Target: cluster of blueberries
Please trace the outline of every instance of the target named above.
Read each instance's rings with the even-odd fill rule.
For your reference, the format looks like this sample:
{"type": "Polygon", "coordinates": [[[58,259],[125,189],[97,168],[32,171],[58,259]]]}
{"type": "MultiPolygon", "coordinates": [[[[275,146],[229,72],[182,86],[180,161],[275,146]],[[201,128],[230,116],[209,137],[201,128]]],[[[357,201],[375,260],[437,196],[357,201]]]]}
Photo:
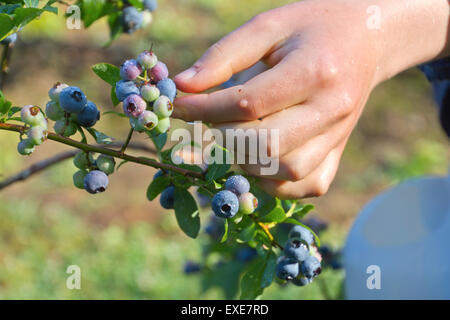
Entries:
{"type": "Polygon", "coordinates": [[[124,8],[122,14],[121,18],[121,22],[124,32],[131,34],[140,29],[150,24],[152,20],[152,12],[156,10],[158,6],[157,0],[143,0],[143,11],[139,11],[136,7],[132,6],[128,6],[124,8]]]}
{"type": "Polygon", "coordinates": [[[109,182],[108,176],[114,172],[116,163],[114,158],[112,156],[101,154],[95,159],[93,154],[88,152],[80,151],[75,156],[73,160],[74,165],[79,169],[73,176],[73,182],[76,187],[80,189],[84,189],[91,194],[95,194],[103,192],[107,189],[109,182]]]}
{"type": "Polygon", "coordinates": [[[91,101],[87,100],[86,96],[80,88],[57,82],[49,91],[49,96],[51,100],[46,104],[46,114],[49,119],[55,121],[54,128],[55,132],[64,136],[73,136],[77,131],[77,125],[87,128],[93,127],[100,118],[100,113],[96,105],[91,101]]]}
{"type": "Polygon", "coordinates": [[[245,214],[250,214],[254,212],[258,205],[258,200],[250,191],[250,183],[243,175],[233,175],[228,178],[225,183],[225,190],[220,191],[214,195],[211,203],[212,209],[215,215],[220,218],[233,218],[234,221],[239,222],[245,214]]]}
{"type": "Polygon", "coordinates": [[[41,145],[47,138],[48,132],[48,125],[47,120],[39,107],[31,105],[27,105],[21,109],[21,120],[25,123],[31,127],[26,131],[27,135],[27,138],[20,141],[17,148],[19,153],[22,155],[29,155],[33,153],[35,149],[35,146],[41,145]]]}
{"type": "Polygon", "coordinates": [[[123,103],[123,112],[129,117],[131,127],[139,132],[150,131],[156,134],[161,134],[167,132],[170,127],[170,117],[174,109],[173,102],[177,94],[177,89],[175,83],[168,77],[169,73],[166,65],[157,58],[153,51],[145,51],[140,53],[137,59],[131,59],[124,62],[120,69],[121,80],[116,83],[115,90],[116,95],[119,101],[123,103]]]}
{"type": "Polygon", "coordinates": [[[284,248],[284,255],[279,258],[276,269],[276,274],[279,279],[291,281],[295,285],[300,286],[304,286],[312,282],[314,278],[320,274],[322,269],[320,261],[321,257],[314,245],[314,236],[310,231],[302,226],[296,225],[291,230],[289,233],[289,239],[284,248]]]}

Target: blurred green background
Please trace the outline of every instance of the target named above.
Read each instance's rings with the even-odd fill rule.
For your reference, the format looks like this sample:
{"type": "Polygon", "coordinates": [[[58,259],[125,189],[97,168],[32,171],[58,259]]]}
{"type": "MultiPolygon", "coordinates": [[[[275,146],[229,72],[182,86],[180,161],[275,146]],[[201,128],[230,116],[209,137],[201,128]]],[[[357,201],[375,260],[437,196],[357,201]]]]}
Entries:
{"type": "MultiPolygon", "coordinates": [[[[111,177],[109,191],[94,197],[72,186],[72,176],[76,169],[69,160],[25,182],[16,184],[0,193],[0,298],[5,299],[202,299],[225,298],[224,290],[219,287],[206,289],[201,276],[182,274],[185,259],[200,260],[203,245],[207,242],[205,234],[195,241],[180,233],[172,213],[163,211],[158,204],[146,201],[145,192],[155,170],[128,163],[111,177]],[[81,290],[67,290],[66,285],[66,268],[72,264],[80,266],[82,274],[81,290]]],[[[100,46],[109,39],[106,21],[99,21],[87,30],[67,30],[61,11],[59,16],[47,14],[23,30],[13,51],[11,71],[4,93],[15,105],[36,104],[44,106],[48,99],[47,91],[57,80],[79,86],[103,111],[112,110],[108,86],[94,75],[90,67],[97,62],[107,62],[117,65],[153,44],[158,55],[168,66],[173,76],[195,61],[211,44],[258,13],[293,1],[255,0],[159,0],[160,6],[149,29],[130,36],[124,35],[107,48],[100,46]]],[[[389,186],[409,177],[426,174],[447,174],[449,154],[448,140],[440,128],[428,83],[418,70],[410,70],[377,87],[344,153],[339,172],[327,195],[310,201],[316,205],[313,215],[328,222],[332,225],[322,236],[322,241],[334,248],[342,247],[347,232],[361,207],[372,197],[389,186]]],[[[342,271],[325,271],[320,280],[305,288],[273,284],[263,295],[261,299],[317,299],[342,297],[340,290],[344,275],[342,271]]],[[[16,151],[17,133],[0,132],[0,180],[15,173],[24,167],[67,148],[54,142],[47,142],[30,157],[20,157],[16,151]]],[[[127,120],[106,116],[97,128],[114,137],[124,137],[129,127],[127,120]]],[[[144,143],[151,142],[140,137],[144,143]]]]}

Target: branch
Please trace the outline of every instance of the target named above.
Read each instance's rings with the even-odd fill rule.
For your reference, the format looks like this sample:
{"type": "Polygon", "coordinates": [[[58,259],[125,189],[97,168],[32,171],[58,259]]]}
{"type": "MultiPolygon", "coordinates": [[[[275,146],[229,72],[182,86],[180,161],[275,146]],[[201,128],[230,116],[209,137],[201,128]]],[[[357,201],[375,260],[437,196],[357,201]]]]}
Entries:
{"type": "Polygon", "coordinates": [[[0,74],[0,90],[2,90],[6,81],[6,79],[9,67],[9,62],[11,54],[12,45],[10,44],[7,44],[3,45],[3,51],[0,63],[0,69],[1,67],[0,74]]]}
{"type": "MultiPolygon", "coordinates": [[[[204,179],[203,174],[201,173],[181,168],[168,164],[159,162],[153,159],[132,156],[103,146],[95,146],[84,143],[50,132],[48,134],[48,139],[64,144],[68,145],[87,152],[91,152],[103,154],[131,162],[152,167],[163,170],[176,172],[185,176],[189,176],[200,179],[204,179]]],[[[24,126],[4,123],[0,123],[0,130],[4,130],[22,133],[27,129],[24,126]]]]}
{"type": "MultiPolygon", "coordinates": [[[[17,182],[23,181],[29,178],[34,175],[39,173],[61,162],[74,157],[77,154],[78,150],[73,150],[69,151],[63,152],[52,157],[33,164],[29,167],[14,175],[0,182],[0,190],[1,190],[17,182]]],[[[131,143],[129,146],[130,149],[145,151],[153,154],[157,154],[155,150],[142,143],[131,143]]],[[[111,146],[118,146],[122,145],[122,143],[115,143],[111,146]]]]}

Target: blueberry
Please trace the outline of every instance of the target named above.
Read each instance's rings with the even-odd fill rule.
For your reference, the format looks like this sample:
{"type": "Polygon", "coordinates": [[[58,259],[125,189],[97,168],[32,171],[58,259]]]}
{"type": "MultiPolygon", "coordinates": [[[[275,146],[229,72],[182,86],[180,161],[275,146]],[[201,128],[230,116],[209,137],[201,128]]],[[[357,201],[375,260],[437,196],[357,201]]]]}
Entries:
{"type": "Polygon", "coordinates": [[[193,262],[189,260],[185,262],[183,269],[185,274],[189,274],[198,273],[200,270],[201,272],[201,266],[197,263],[193,262]]]}
{"type": "Polygon", "coordinates": [[[54,127],[54,129],[57,134],[69,137],[73,135],[77,132],[77,126],[72,122],[70,121],[66,126],[66,121],[67,120],[63,119],[55,122],[54,127]]]}
{"type": "Polygon", "coordinates": [[[157,0],[144,0],[143,3],[145,9],[150,11],[151,12],[155,11],[157,8],[158,7],[157,0]]]}
{"type": "Polygon", "coordinates": [[[60,91],[59,98],[59,104],[63,110],[69,113],[80,113],[85,107],[87,103],[87,99],[85,95],[80,88],[73,86],[68,87],[60,91]]]}
{"type": "Polygon", "coordinates": [[[122,102],[130,95],[133,94],[139,95],[140,93],[139,89],[133,81],[123,80],[121,80],[116,83],[115,90],[116,95],[119,101],[122,102]]]}
{"type": "Polygon", "coordinates": [[[114,172],[116,163],[114,157],[107,155],[102,154],[97,158],[96,163],[98,169],[108,175],[112,174],[114,172]]]}
{"type": "Polygon", "coordinates": [[[154,174],[153,179],[154,180],[160,177],[165,175],[163,171],[161,170],[159,170],[154,174]]]}
{"type": "Polygon", "coordinates": [[[168,78],[166,78],[161,80],[157,83],[157,87],[159,90],[161,95],[165,96],[169,98],[171,102],[173,102],[177,94],[177,89],[175,84],[172,79],[168,78]]]}
{"type": "Polygon", "coordinates": [[[310,256],[300,264],[300,270],[301,272],[305,277],[312,278],[320,274],[321,272],[321,264],[317,258],[313,256],[310,256]]]}
{"type": "Polygon", "coordinates": [[[87,172],[83,170],[78,170],[80,171],[75,172],[73,176],[73,182],[75,187],[80,189],[84,189],[84,180],[87,174],[87,172]]]}
{"type": "Polygon", "coordinates": [[[98,109],[94,103],[90,101],[89,100],[85,108],[77,116],[77,121],[80,126],[88,128],[94,126],[99,119],[100,121],[100,113],[98,109]]]}
{"type": "Polygon", "coordinates": [[[254,212],[258,206],[258,200],[252,193],[248,192],[238,196],[239,202],[239,212],[241,212],[244,214],[250,214],[254,212]]]}
{"type": "Polygon", "coordinates": [[[157,63],[158,61],[157,56],[152,52],[154,51],[148,51],[146,50],[139,54],[137,60],[144,69],[150,69],[154,67],[157,63]]]}
{"type": "Polygon", "coordinates": [[[173,111],[174,107],[172,103],[168,97],[164,96],[160,96],[154,103],[153,108],[154,112],[159,118],[163,118],[170,117],[173,111]]]}
{"type": "Polygon", "coordinates": [[[154,67],[150,70],[150,74],[152,78],[155,82],[158,82],[168,77],[169,76],[169,72],[167,67],[163,62],[159,61],[158,61],[154,67]]]}
{"type": "Polygon", "coordinates": [[[139,117],[137,121],[138,132],[139,130],[140,129],[151,130],[155,128],[158,124],[158,118],[156,114],[151,111],[150,111],[145,110],[139,117]]]}
{"type": "Polygon", "coordinates": [[[95,194],[103,192],[107,189],[109,182],[108,177],[104,172],[97,170],[93,170],[86,175],[84,179],[84,189],[88,192],[92,194],[95,194]]]}
{"type": "Polygon", "coordinates": [[[239,200],[235,194],[227,190],[223,190],[214,195],[212,202],[212,207],[213,211],[218,217],[223,218],[230,218],[234,217],[237,213],[239,208],[239,200]]]}
{"type": "Polygon", "coordinates": [[[23,139],[25,140],[20,141],[17,148],[18,152],[22,155],[29,155],[33,153],[35,149],[34,145],[31,140],[27,139],[23,139]]]}
{"type": "Polygon", "coordinates": [[[91,153],[86,154],[86,152],[82,151],[78,151],[73,160],[73,164],[78,168],[82,170],[86,170],[90,167],[88,166],[94,162],[94,159],[91,153]]]}
{"type": "Polygon", "coordinates": [[[250,184],[248,180],[244,177],[241,175],[233,175],[235,176],[231,176],[226,180],[225,185],[225,189],[230,191],[236,194],[237,195],[239,195],[250,192],[250,184]]]}
{"type": "Polygon", "coordinates": [[[297,239],[305,241],[308,245],[312,245],[314,241],[314,237],[310,230],[309,230],[302,226],[298,225],[297,225],[293,227],[289,233],[289,238],[292,239],[297,239]]]}
{"type": "Polygon", "coordinates": [[[296,260],[301,262],[302,261],[306,260],[309,256],[309,252],[308,245],[302,241],[297,239],[289,239],[284,248],[284,253],[286,257],[296,260]]]}
{"type": "Polygon", "coordinates": [[[13,44],[17,41],[17,33],[14,33],[10,35],[1,41],[0,44],[4,45],[8,45],[13,44]]]}
{"type": "Polygon", "coordinates": [[[207,234],[215,241],[219,241],[224,233],[224,223],[223,219],[217,217],[216,215],[212,214],[210,217],[209,221],[205,227],[204,231],[207,234]]]}
{"type": "Polygon", "coordinates": [[[49,90],[48,94],[51,100],[57,103],[59,103],[59,98],[60,92],[64,89],[69,87],[68,85],[63,83],[58,82],[49,90]]]}
{"type": "Polygon", "coordinates": [[[125,80],[134,80],[142,73],[142,69],[141,65],[136,61],[138,60],[130,59],[132,60],[127,60],[121,65],[120,72],[120,76],[125,80]]]}
{"type": "Polygon", "coordinates": [[[45,111],[48,118],[54,121],[56,121],[64,117],[64,112],[57,102],[53,101],[49,101],[46,106],[46,110],[45,111]]]}
{"type": "Polygon", "coordinates": [[[149,102],[152,102],[159,98],[160,94],[160,90],[154,85],[147,84],[142,86],[140,92],[141,95],[144,99],[145,100],[149,102]]]}
{"type": "Polygon", "coordinates": [[[171,121],[170,123],[170,118],[166,117],[168,118],[162,118],[158,120],[158,124],[157,125],[154,129],[153,131],[158,134],[162,134],[166,132],[170,129],[171,121]]]}
{"type": "Polygon", "coordinates": [[[133,94],[129,96],[123,101],[123,109],[125,114],[130,117],[138,118],[140,114],[141,114],[146,110],[147,104],[139,95],[133,94]]]}
{"type": "Polygon", "coordinates": [[[200,206],[202,208],[210,206],[211,202],[211,199],[206,195],[197,191],[196,193],[198,202],[200,206]]]}
{"type": "Polygon", "coordinates": [[[168,186],[170,187],[165,188],[161,194],[160,199],[160,203],[163,208],[168,209],[173,209],[174,207],[174,194],[175,188],[172,186],[168,186]]]}
{"type": "Polygon", "coordinates": [[[25,123],[31,126],[45,126],[46,128],[47,123],[43,114],[38,106],[28,105],[21,109],[21,120],[25,123]]]}
{"type": "Polygon", "coordinates": [[[41,145],[47,138],[48,132],[46,128],[39,126],[34,126],[29,129],[27,133],[28,139],[35,145],[41,145]]]}
{"type": "Polygon", "coordinates": [[[138,11],[135,7],[131,6],[129,6],[123,9],[122,18],[121,20],[123,28],[125,32],[130,34],[141,28],[143,23],[143,18],[142,13],[138,11]]]}
{"type": "Polygon", "coordinates": [[[283,258],[278,263],[276,267],[276,275],[279,279],[286,280],[291,280],[297,277],[299,273],[299,263],[295,260],[287,258],[283,258]]]}
{"type": "Polygon", "coordinates": [[[236,256],[237,259],[242,262],[248,262],[250,261],[257,256],[257,252],[254,248],[246,247],[247,248],[243,248],[237,251],[236,256]]]}
{"type": "Polygon", "coordinates": [[[311,283],[312,282],[312,278],[304,277],[300,276],[302,277],[298,277],[292,280],[292,283],[297,286],[305,286],[311,283]]]}

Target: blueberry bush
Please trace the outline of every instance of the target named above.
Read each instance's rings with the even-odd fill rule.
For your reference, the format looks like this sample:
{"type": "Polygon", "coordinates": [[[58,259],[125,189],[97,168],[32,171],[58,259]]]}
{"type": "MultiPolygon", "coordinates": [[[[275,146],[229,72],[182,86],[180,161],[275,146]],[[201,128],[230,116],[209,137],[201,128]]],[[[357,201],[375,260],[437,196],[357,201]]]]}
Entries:
{"type": "MultiPolygon", "coordinates": [[[[15,106],[0,92],[0,129],[20,133],[17,149],[21,155],[28,156],[44,142],[51,140],[79,149],[73,160],[76,170],[72,178],[76,188],[83,189],[93,195],[107,191],[110,176],[127,162],[160,169],[150,182],[146,193],[148,200],[153,201],[159,196],[161,207],[173,211],[179,227],[189,238],[197,238],[201,230],[201,220],[207,219],[205,231],[213,241],[207,251],[224,257],[231,256],[242,262],[237,268],[231,270],[233,276],[239,280],[242,299],[255,299],[275,281],[280,284],[291,283],[296,286],[305,286],[314,280],[321,272],[320,240],[312,229],[300,221],[313,209],[313,205],[305,205],[296,200],[282,200],[269,195],[258,188],[256,177],[246,176],[232,170],[231,165],[217,161],[202,166],[173,160],[180,146],[166,147],[177,90],[174,82],[170,79],[168,67],[150,47],[132,59],[125,60],[121,66],[104,63],[98,63],[92,67],[93,72],[110,86],[111,101],[115,107],[121,104],[122,110],[102,112],[82,89],[74,85],[57,82],[48,92],[49,100],[44,109],[37,105],[15,106]],[[96,129],[96,125],[104,115],[113,115],[127,120],[130,125],[129,133],[118,150],[112,147],[114,139],[96,129]],[[156,158],[131,156],[128,147],[135,133],[147,136],[152,142],[156,151],[156,158]],[[281,245],[272,232],[277,228],[287,224],[292,225],[287,241],[281,245]],[[74,138],[78,132],[80,140],[74,138]]],[[[112,40],[122,32],[131,33],[144,26],[145,16],[157,8],[156,1],[78,1],[86,28],[102,17],[108,18],[112,40]]],[[[54,1],[0,1],[0,40],[5,49],[13,45],[21,28],[34,19],[47,12],[55,12],[54,1]]],[[[219,151],[226,160],[231,152],[216,144],[211,151],[212,160],[219,151]]],[[[201,265],[187,261],[185,273],[194,273],[203,270],[201,265]]],[[[225,260],[220,259],[213,268],[222,268],[225,260]]]]}

